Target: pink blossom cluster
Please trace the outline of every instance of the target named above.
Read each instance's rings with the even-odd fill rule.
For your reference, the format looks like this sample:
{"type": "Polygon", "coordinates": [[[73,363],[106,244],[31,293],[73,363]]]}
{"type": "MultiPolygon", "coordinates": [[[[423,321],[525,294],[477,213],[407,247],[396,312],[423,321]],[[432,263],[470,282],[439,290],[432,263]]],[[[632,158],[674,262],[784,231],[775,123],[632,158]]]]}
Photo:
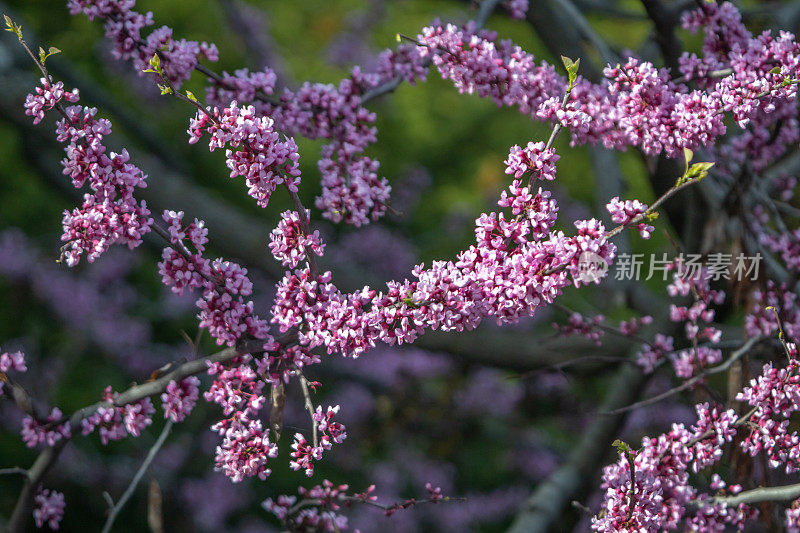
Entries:
{"type": "Polygon", "coordinates": [[[149,232],[152,221],[145,202],[138,202],[134,196],[136,187],[146,187],[146,177],[139,168],[129,162],[130,156],[124,148],[120,153],[108,152],[103,138],[111,133],[110,121],[95,118],[97,109],[78,106],[71,106],[64,109],[58,101],[62,98],[74,103],[78,98],[77,90],[69,93],[63,92],[63,85],[52,85],[48,80],[42,79],[42,87],[38,87],[35,94],[29,94],[26,103],[26,112],[35,116],[34,122],[40,121],[44,109],[50,109],[56,106],[66,116],[57,123],[56,133],[58,142],[68,143],[65,148],[66,157],[62,162],[64,174],[70,176],[74,187],[81,188],[87,181],[93,193],[84,195],[84,202],[80,208],[64,212],[62,241],[66,242],[61,253],[70,267],[78,263],[82,254],[86,253],[88,261],[92,262],[113,244],[126,244],[131,249],[141,244],[143,235],[149,232]]]}
{"type": "Polygon", "coordinates": [[[267,323],[254,314],[254,303],[243,299],[252,294],[252,283],[247,276],[247,270],[235,263],[221,259],[209,260],[201,256],[207,242],[207,231],[203,222],[196,219],[193,223],[183,226],[183,213],[165,210],[161,217],[169,224],[170,239],[175,248],[169,247],[165,248],[158,266],[164,284],[178,294],[182,294],[185,289],[201,289],[202,295],[196,302],[199,311],[200,327],[206,328],[219,345],[225,344],[232,346],[245,334],[265,340],[265,345],[273,345],[267,323]],[[191,253],[184,242],[186,238],[197,252],[191,253]]]}
{"type": "Polygon", "coordinates": [[[374,495],[375,485],[370,486],[362,493],[348,493],[349,485],[345,484],[337,485],[326,479],[321,484],[308,489],[298,487],[298,497],[293,495],[280,495],[277,499],[267,498],[261,506],[276,517],[284,526],[293,531],[304,531],[335,532],[349,529],[348,518],[340,513],[342,507],[349,507],[358,503],[365,503],[382,509],[386,517],[391,516],[400,510],[407,509],[422,502],[439,503],[445,500],[442,489],[427,482],[425,489],[428,495],[426,500],[409,499],[389,505],[377,504],[378,497],[374,495]]]}
{"type": "Polygon", "coordinates": [[[216,470],[221,471],[234,482],[239,482],[248,477],[258,476],[262,480],[270,475],[271,470],[267,465],[268,459],[277,457],[278,446],[270,440],[268,432],[264,430],[261,420],[257,418],[257,414],[267,401],[262,393],[265,383],[260,379],[250,364],[253,357],[246,355],[225,365],[218,363],[209,363],[208,374],[216,377],[213,384],[204,394],[205,399],[221,406],[225,417],[212,426],[212,430],[218,433],[223,439],[216,449],[215,466],[216,470]]]}
{"type": "Polygon", "coordinates": [[[643,346],[642,350],[637,353],[637,364],[642,367],[644,373],[651,373],[659,363],[674,351],[673,337],[658,333],[652,342],[643,346]]]}
{"type": "Polygon", "coordinates": [[[210,102],[219,107],[227,107],[231,102],[248,103],[255,103],[259,95],[270,95],[274,94],[277,76],[272,69],[266,68],[261,71],[253,72],[246,68],[234,71],[233,75],[224,71],[220,74],[222,79],[213,86],[208,88],[207,97],[210,102]]]}
{"type": "Polygon", "coordinates": [[[53,109],[57,104],[63,100],[73,103],[79,101],[79,94],[77,89],[73,89],[70,93],[65,91],[63,82],[57,82],[53,85],[45,78],[40,79],[41,86],[37,86],[34,90],[34,93],[27,94],[25,105],[25,114],[34,117],[33,123],[37,124],[44,119],[45,112],[53,109]]]}
{"type": "Polygon", "coordinates": [[[699,264],[690,265],[679,258],[673,265],[675,270],[672,283],[667,286],[667,291],[670,296],[687,297],[691,295],[694,301],[691,306],[670,305],[670,318],[673,322],[684,323],[685,337],[693,346],[682,350],[672,356],[671,361],[677,377],[689,378],[701,370],[721,361],[723,353],[718,349],[699,344],[704,341],[714,344],[720,342],[722,331],[712,325],[716,313],[710,306],[724,302],[724,292],[711,289],[709,283],[710,276],[707,270],[699,264]]]}
{"type": "Polygon", "coordinates": [[[526,147],[522,148],[516,145],[511,147],[508,158],[505,162],[506,166],[505,174],[514,175],[515,179],[519,179],[529,172],[531,173],[531,178],[554,181],[556,173],[556,163],[560,158],[552,148],[545,148],[545,143],[541,142],[529,142],[526,147]]]}
{"type": "Polygon", "coordinates": [[[721,350],[699,343],[706,341],[712,344],[720,342],[722,332],[712,324],[716,312],[709,307],[714,304],[720,305],[724,299],[724,293],[710,288],[708,271],[699,264],[686,264],[679,258],[670,266],[675,270],[672,283],[667,286],[668,294],[673,297],[687,297],[691,294],[694,301],[691,306],[670,305],[670,319],[675,322],[684,324],[686,338],[693,346],[674,352],[673,337],[657,334],[653,342],[644,346],[637,356],[637,363],[649,374],[662,359],[670,359],[677,376],[684,378],[693,377],[697,372],[721,361],[722,355],[721,350]]]}
{"type": "Polygon", "coordinates": [[[191,376],[178,382],[171,380],[168,385],[165,392],[161,394],[162,405],[165,418],[169,418],[175,422],[182,422],[191,412],[196,404],[199,394],[198,386],[200,382],[198,378],[191,376]]]}
{"type": "Polygon", "coordinates": [[[270,240],[269,247],[274,257],[288,268],[295,268],[300,262],[306,258],[309,251],[318,256],[322,256],[325,246],[322,242],[318,230],[309,235],[304,233],[303,226],[308,224],[310,220],[310,212],[306,209],[305,220],[301,221],[300,214],[295,211],[286,211],[281,214],[281,219],[278,225],[270,234],[270,240]]]}
{"type": "MultiPolygon", "coordinates": [[[[3,352],[0,356],[0,374],[7,375],[10,371],[21,372],[26,372],[27,368],[23,352],[18,351],[13,353],[3,352]]],[[[0,395],[3,395],[3,385],[6,379],[0,379],[0,395]]]]}
{"type": "MultiPolygon", "coordinates": [[[[613,222],[619,224],[626,225],[647,211],[648,206],[637,200],[630,200],[622,201],[617,197],[613,197],[606,206],[610,214],[613,222]]],[[[643,222],[637,224],[637,229],[643,238],[648,239],[654,230],[653,226],[643,222]]]]}
{"type": "Polygon", "coordinates": [[[778,284],[768,279],[765,288],[755,291],[753,297],[753,303],[749,312],[745,318],[745,330],[748,335],[754,337],[762,335],[771,336],[778,332],[779,326],[776,316],[776,311],[780,318],[783,330],[790,339],[800,339],[800,307],[797,294],[787,288],[785,284],[778,284]]]}
{"type": "Polygon", "coordinates": [[[790,416],[800,408],[800,376],[798,372],[799,365],[796,359],[792,359],[785,368],[776,368],[770,363],[765,364],[762,374],[756,378],[735,397],[737,401],[745,402],[756,410],[749,420],[753,423],[752,429],[741,444],[743,450],[753,456],[763,451],[771,468],[783,468],[789,474],[800,470],[800,435],[790,429],[790,416]]]}
{"type": "Polygon", "coordinates": [[[525,19],[525,17],[529,8],[529,0],[508,0],[505,5],[510,17],[516,19],[525,19]]]}
{"type": "Polygon", "coordinates": [[[148,67],[150,59],[157,53],[160,57],[163,70],[169,82],[177,88],[191,77],[192,72],[198,64],[198,57],[202,57],[210,61],[218,61],[217,45],[183,39],[178,40],[173,37],[173,30],[166,26],[155,29],[146,38],[141,35],[143,29],[154,24],[152,12],[144,14],[134,11],[135,0],[68,0],[67,5],[72,15],[83,13],[91,20],[98,18],[104,20],[106,37],[113,42],[112,52],[115,58],[121,60],[131,60],[135,69],[140,73],[148,67]]]}
{"type": "Polygon", "coordinates": [[[652,324],[653,320],[652,316],[646,315],[638,318],[634,317],[629,320],[620,322],[619,329],[622,334],[628,336],[633,336],[637,335],[642,327],[652,324]]]}
{"type": "Polygon", "coordinates": [[[760,241],[768,247],[772,252],[780,254],[781,258],[788,269],[800,272],[800,228],[795,228],[794,230],[782,232],[776,235],[771,235],[765,231],[760,236],[760,241]]]}
{"type": "Polygon", "coordinates": [[[33,516],[37,528],[42,528],[46,523],[50,529],[57,530],[59,529],[60,522],[63,517],[66,505],[65,502],[64,494],[59,492],[40,488],[34,498],[34,505],[33,516]]]}
{"type": "Polygon", "coordinates": [[[280,347],[274,352],[266,353],[261,361],[259,361],[257,370],[260,375],[264,376],[264,380],[274,385],[280,382],[289,383],[291,377],[297,375],[297,370],[301,370],[305,367],[322,362],[320,357],[306,347],[295,344],[287,347],[280,347]]]}
{"type": "Polygon", "coordinates": [[[695,80],[707,86],[713,84],[714,80],[707,77],[712,71],[726,68],[729,54],[735,50],[741,51],[746,48],[752,36],[742,22],[740,12],[731,2],[721,2],[702,6],[698,9],[685,11],[681,17],[681,27],[693,33],[702,29],[704,36],[702,50],[703,57],[699,58],[694,54],[684,53],[679,60],[681,72],[686,78],[695,80]]]}
{"type": "MultiPolygon", "coordinates": [[[[364,74],[357,66],[350,76],[337,84],[305,83],[297,90],[285,89],[279,99],[272,98],[276,79],[275,72],[268,68],[255,73],[242,69],[215,77],[207,90],[207,101],[220,109],[228,108],[233,102],[252,103],[259,119],[275,120],[276,128],[291,136],[301,135],[311,139],[324,138],[332,140],[320,162],[320,168],[323,172],[322,193],[317,202],[327,219],[361,225],[383,215],[391,188],[386,180],[377,176],[378,163],[360,154],[370,144],[376,141],[375,115],[363,107],[361,99],[363,93],[398,78],[410,82],[425,78],[427,61],[414,46],[403,44],[392,50],[387,50],[379,56],[377,72],[364,74]],[[350,198],[341,205],[337,200],[343,193],[350,198]]],[[[131,59],[138,71],[145,69],[154,53],[158,52],[167,78],[176,87],[190,76],[197,63],[198,54],[216,62],[217,50],[215,45],[174,39],[170,28],[164,26],[154,31],[144,40],[140,34],[142,29],[153,24],[152,13],[142,15],[132,10],[135,1],[114,2],[109,0],[68,0],[71,14],[83,12],[91,19],[100,18],[105,20],[106,34],[115,44],[114,53],[118,59],[131,59]]],[[[240,154],[237,160],[228,160],[233,175],[246,175],[258,185],[250,184],[252,194],[264,205],[268,199],[269,187],[255,162],[240,154]]]]}
{"type": "Polygon", "coordinates": [[[742,128],[759,109],[770,113],[775,107],[775,101],[794,97],[796,90],[793,84],[784,84],[783,80],[797,78],[799,51],[792,35],[783,31],[776,39],[768,34],[749,39],[729,56],[729,60],[733,73],[719,80],[707,90],[689,91],[685,85],[673,83],[666,69],[658,69],[649,63],[630,58],[625,63],[604,69],[606,80],[600,84],[592,84],[579,77],[573,87],[565,108],[558,100],[567,88],[567,81],[549,64],[536,65],[533,56],[507,41],[497,41],[494,35],[484,31],[479,35],[453,25],[435,25],[423,29],[418,38],[421,54],[431,59],[444,79],[450,79],[461,92],[492,98],[499,105],[514,106],[533,118],[543,118],[565,124],[572,128],[573,143],[601,142],[608,148],[624,149],[628,146],[639,146],[648,154],[664,153],[671,157],[680,156],[683,148],[707,146],[726,131],[721,114],[730,111],[742,128]],[[777,63],[780,73],[772,71],[777,63]]]}
{"type": "Polygon", "coordinates": [[[787,508],[785,512],[785,517],[784,526],[787,533],[800,533],[800,504],[797,500],[792,503],[791,507],[787,508]]]}
{"type": "Polygon", "coordinates": [[[226,163],[230,170],[230,177],[244,177],[249,190],[248,194],[257,200],[259,206],[266,207],[272,194],[279,185],[284,185],[291,191],[296,192],[300,182],[299,157],[297,146],[292,138],[280,139],[280,135],[273,128],[274,122],[271,118],[257,115],[254,106],[239,107],[235,100],[223,109],[215,108],[210,112],[198,111],[196,118],[192,119],[188,131],[190,145],[198,142],[206,131],[209,135],[209,149],[213,151],[218,148],[230,147],[226,152],[226,163]]]}
{"type": "MultiPolygon", "coordinates": [[[[360,154],[368,145],[376,141],[375,115],[361,105],[362,86],[373,86],[378,83],[379,75],[363,75],[357,69],[352,78],[341,81],[339,85],[305,83],[295,91],[286,88],[278,101],[249,100],[259,117],[270,117],[276,128],[292,136],[302,136],[312,139],[324,138],[333,140],[323,150],[318,166],[322,176],[322,193],[316,200],[317,207],[323,211],[323,216],[335,222],[344,221],[351,224],[362,225],[383,215],[391,189],[386,179],[377,176],[378,162],[360,154]]],[[[265,88],[264,94],[271,94],[271,86],[264,87],[264,81],[255,82],[252,75],[243,72],[235,82],[218,84],[207,89],[207,100],[213,104],[222,107],[230,106],[231,86],[243,97],[259,94],[257,89],[265,88]],[[246,89],[251,94],[243,94],[246,89]]],[[[406,76],[413,76],[421,67],[411,67],[411,72],[403,71],[405,64],[398,63],[400,56],[385,55],[384,70],[398,71],[406,76]]],[[[412,60],[413,55],[407,51],[404,56],[412,60]]]]}
{"type": "MultiPolygon", "coordinates": [[[[328,351],[354,356],[374,346],[377,341],[392,343],[411,342],[427,329],[456,330],[473,329],[486,317],[494,317],[500,324],[517,322],[521,317],[532,315],[536,308],[551,302],[567,285],[582,285],[580,257],[585,253],[594,254],[609,265],[613,260],[616,247],[607,241],[605,227],[595,219],[574,222],[578,232],[572,238],[549,229],[555,219],[555,204],[542,194],[533,197],[516,181],[499,202],[500,206],[511,206],[517,217],[509,220],[501,213],[484,214],[476,222],[476,245],[462,252],[456,262],[435,261],[429,269],[419,264],[413,271],[416,281],[390,282],[382,293],[367,287],[349,294],[342,294],[331,281],[329,271],[314,278],[309,268],[288,272],[279,284],[271,319],[283,332],[298,326],[301,344],[310,348],[325,346],[328,351]]],[[[531,163],[532,168],[547,169],[554,154],[539,151],[531,163]]]]}
{"type": "Polygon", "coordinates": [[[108,403],[99,407],[93,413],[82,420],[82,435],[88,435],[99,428],[99,433],[102,444],[106,445],[110,441],[120,440],[128,436],[138,437],[146,428],[152,424],[152,416],[155,410],[150,399],[145,398],[134,403],[118,407],[114,405],[115,394],[110,386],[105,389],[103,399],[108,403]]]}
{"type": "MultiPolygon", "coordinates": [[[[268,498],[262,503],[262,508],[271,513],[283,523],[299,530],[309,529],[322,532],[331,532],[348,530],[348,518],[338,512],[343,504],[348,506],[347,493],[350,487],[346,484],[336,485],[326,479],[322,484],[308,489],[298,487],[298,493],[302,499],[314,501],[317,505],[298,508],[296,513],[290,514],[298,500],[297,496],[289,495],[281,495],[275,500],[268,498]]],[[[363,496],[363,501],[374,501],[378,497],[370,495],[375,486],[371,486],[363,496]]]]}
{"type": "Polygon", "coordinates": [[[413,44],[401,43],[393,49],[387,49],[380,53],[374,77],[364,76],[364,88],[374,88],[382,84],[389,83],[395,78],[399,78],[414,86],[417,80],[426,81],[428,66],[424,59],[413,44]]]}
{"type": "Polygon", "coordinates": [[[54,407],[45,421],[40,421],[32,416],[27,416],[23,418],[22,423],[21,435],[23,441],[29,448],[33,448],[42,444],[52,446],[62,438],[71,439],[71,427],[69,421],[63,421],[63,414],[59,408],[54,407]]]}
{"type": "Polygon", "coordinates": [[[341,150],[336,151],[332,144],[324,147],[318,165],[321,174],[322,193],[315,201],[315,206],[322,211],[324,217],[335,223],[344,222],[357,227],[368,224],[370,220],[376,220],[382,217],[387,209],[391,188],[386,178],[378,177],[379,162],[365,156],[353,158],[346,156],[341,150]]]}
{"type": "Polygon", "coordinates": [[[290,453],[291,460],[289,466],[294,470],[304,470],[307,476],[311,477],[314,472],[314,461],[321,459],[323,452],[332,448],[333,444],[340,444],[346,437],[345,426],[333,419],[340,409],[338,405],[334,407],[329,406],[324,413],[320,405],[312,416],[313,422],[317,425],[316,429],[319,435],[319,443],[315,445],[308,442],[302,433],[296,433],[291,447],[294,451],[290,453]]]}
{"type": "MultiPolygon", "coordinates": [[[[602,506],[603,511],[592,519],[592,530],[601,532],[634,531],[652,532],[676,529],[682,520],[686,520],[694,531],[712,532],[721,530],[706,524],[739,526],[754,513],[743,504],[732,510],[723,505],[716,507],[702,507],[700,511],[695,511],[704,498],[690,482],[689,470],[697,472],[718,462],[722,454],[720,448],[732,440],[736,432],[733,426],[738,418],[732,410],[722,412],[705,404],[698,404],[696,408],[698,415],[698,423],[687,430],[682,424],[674,424],[671,431],[656,438],[644,437],[641,448],[633,453],[635,488],[631,507],[630,463],[626,455],[621,455],[618,461],[604,468],[602,487],[606,490],[602,506]]],[[[716,488],[722,488],[721,480],[716,479],[716,488]]],[[[733,492],[741,489],[732,487],[733,492]]]]}
{"type": "Polygon", "coordinates": [[[582,336],[592,341],[599,347],[602,343],[601,339],[605,333],[599,326],[604,324],[606,318],[602,315],[596,315],[592,317],[586,317],[578,313],[572,313],[569,318],[567,324],[561,325],[557,323],[552,324],[559,334],[563,336],[576,335],[582,336]]]}

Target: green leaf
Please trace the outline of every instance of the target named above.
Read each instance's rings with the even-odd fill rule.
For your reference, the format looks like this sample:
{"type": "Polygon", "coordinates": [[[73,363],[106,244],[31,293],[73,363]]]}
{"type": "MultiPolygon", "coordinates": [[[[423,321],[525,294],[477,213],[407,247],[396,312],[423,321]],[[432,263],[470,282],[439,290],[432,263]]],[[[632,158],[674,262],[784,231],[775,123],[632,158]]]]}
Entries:
{"type": "Polygon", "coordinates": [[[43,65],[48,57],[56,54],[61,52],[60,50],[54,47],[49,48],[48,52],[45,52],[43,48],[39,46],[39,56],[40,60],[43,65]]]}
{"type": "Polygon", "coordinates": [[[198,102],[197,98],[196,97],[192,92],[187,90],[186,93],[187,98],[192,101],[194,102],[198,102]]]}
{"type": "Polygon", "coordinates": [[[22,27],[13,22],[13,21],[9,16],[4,14],[4,17],[6,25],[6,31],[12,32],[17,36],[19,40],[22,40],[22,27]]]}
{"type": "Polygon", "coordinates": [[[161,95],[173,94],[173,88],[168,85],[164,85],[158,84],[158,86],[161,91],[161,95]]]}
{"type": "Polygon", "coordinates": [[[781,67],[779,66],[777,66],[775,67],[768,72],[771,74],[780,74],[781,72],[781,67]]]}
{"type": "Polygon", "coordinates": [[[577,73],[579,68],[580,62],[580,58],[574,61],[570,58],[562,55],[561,57],[562,63],[563,63],[568,74],[569,82],[569,90],[571,90],[577,78],[577,73]]]}
{"type": "Polygon", "coordinates": [[[714,166],[715,162],[702,162],[700,163],[696,163],[692,165],[689,170],[689,175],[690,179],[701,179],[707,176],[709,170],[714,166]]]}
{"type": "Polygon", "coordinates": [[[616,439],[612,444],[613,447],[616,448],[619,453],[623,454],[631,451],[629,445],[625,442],[619,439],[616,439]]]}
{"type": "Polygon", "coordinates": [[[150,59],[149,63],[152,68],[157,72],[160,72],[161,67],[160,58],[158,54],[154,54],[152,58],[150,59]]]}
{"type": "Polygon", "coordinates": [[[689,169],[689,165],[691,161],[693,158],[693,151],[687,148],[684,148],[683,150],[685,161],[685,165],[684,176],[688,173],[689,169]]]}

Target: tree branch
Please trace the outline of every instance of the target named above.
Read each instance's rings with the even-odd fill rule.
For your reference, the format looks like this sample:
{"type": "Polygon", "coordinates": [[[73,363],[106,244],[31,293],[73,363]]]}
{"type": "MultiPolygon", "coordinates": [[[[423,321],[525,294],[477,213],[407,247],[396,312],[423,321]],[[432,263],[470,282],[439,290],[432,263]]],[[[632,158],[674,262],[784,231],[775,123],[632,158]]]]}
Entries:
{"type": "Polygon", "coordinates": [[[165,441],[173,426],[173,421],[168,419],[159,437],[149,451],[144,461],[118,502],[112,506],[110,513],[102,530],[102,533],[109,533],[118,514],[130,498],[135,490],[139,482],[147,470],[165,441]]]}

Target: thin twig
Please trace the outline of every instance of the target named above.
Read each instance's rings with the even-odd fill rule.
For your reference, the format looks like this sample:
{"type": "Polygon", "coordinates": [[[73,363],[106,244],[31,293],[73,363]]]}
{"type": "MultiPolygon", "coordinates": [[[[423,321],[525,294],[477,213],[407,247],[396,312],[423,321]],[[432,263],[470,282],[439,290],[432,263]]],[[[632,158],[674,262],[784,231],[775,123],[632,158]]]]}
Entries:
{"type": "Polygon", "coordinates": [[[22,475],[27,477],[29,472],[25,469],[18,467],[12,467],[8,468],[0,469],[0,475],[13,475],[17,474],[22,475]]]}
{"type": "Polygon", "coordinates": [[[166,423],[159,437],[149,451],[144,461],[136,473],[125,491],[117,503],[113,505],[101,533],[109,533],[118,514],[133,494],[139,482],[147,470],[165,441],[173,426],[173,422],[170,418],[166,423]]]}
{"type": "Polygon", "coordinates": [[[303,393],[305,407],[311,417],[312,427],[313,444],[315,448],[318,447],[318,431],[317,424],[314,418],[316,411],[315,407],[311,398],[309,387],[309,382],[302,372],[298,369],[295,370],[303,393]]]}
{"type": "Polygon", "coordinates": [[[709,375],[720,373],[726,371],[745,354],[757,343],[764,339],[763,335],[748,339],[743,346],[732,353],[730,357],[724,362],[701,373],[685,381],[680,385],[662,393],[647,399],[611,411],[600,413],[604,415],[616,415],[653,404],[670,397],[683,391],[689,389],[709,375]]]}

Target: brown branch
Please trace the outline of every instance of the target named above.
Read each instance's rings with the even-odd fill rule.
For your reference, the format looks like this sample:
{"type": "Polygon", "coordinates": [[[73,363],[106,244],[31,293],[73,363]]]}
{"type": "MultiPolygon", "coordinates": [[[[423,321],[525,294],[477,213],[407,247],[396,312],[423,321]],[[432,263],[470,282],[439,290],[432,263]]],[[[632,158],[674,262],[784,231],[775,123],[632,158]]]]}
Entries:
{"type": "Polygon", "coordinates": [[[691,388],[696,384],[703,381],[707,376],[727,371],[730,367],[744,355],[757,343],[765,338],[761,336],[751,338],[731,355],[725,362],[704,371],[685,381],[680,385],[650,398],[608,412],[600,413],[604,415],[616,415],[657,403],[662,400],[670,397],[680,392],[691,388]]]}

